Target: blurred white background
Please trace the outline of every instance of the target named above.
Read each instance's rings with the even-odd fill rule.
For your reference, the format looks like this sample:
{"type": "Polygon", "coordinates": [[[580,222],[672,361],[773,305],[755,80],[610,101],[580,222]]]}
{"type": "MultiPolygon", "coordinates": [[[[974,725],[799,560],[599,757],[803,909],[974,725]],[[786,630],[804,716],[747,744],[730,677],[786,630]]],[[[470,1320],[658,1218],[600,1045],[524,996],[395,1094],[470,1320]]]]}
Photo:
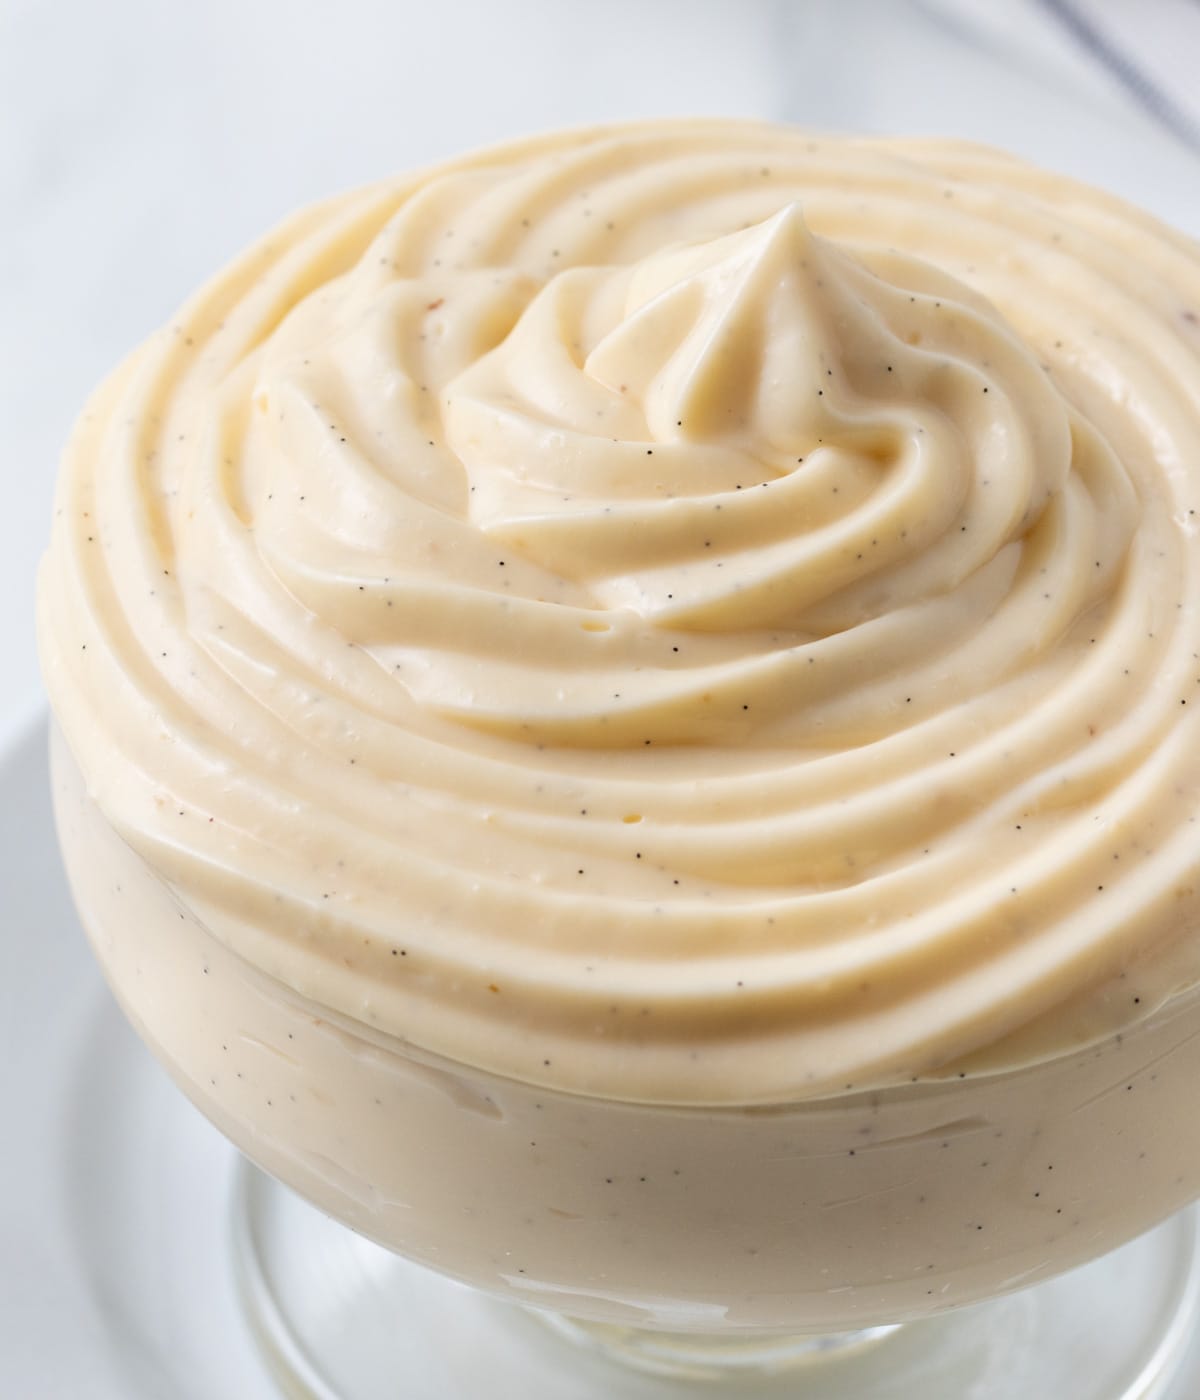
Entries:
{"type": "MultiPolygon", "coordinates": [[[[435,0],[420,5],[388,0],[0,0],[0,760],[0,938],[0,1096],[10,1133],[0,1154],[0,1398],[127,1400],[136,1369],[139,1393],[179,1398],[180,1390],[155,1371],[160,1344],[196,1361],[193,1393],[251,1400],[247,1382],[210,1383],[214,1335],[233,1348],[236,1329],[218,1242],[210,1238],[220,1184],[204,1163],[226,1163],[225,1147],[194,1114],[168,1143],[162,1125],[183,1103],[156,1079],[139,1099],[130,1085],[150,1064],[107,1002],[67,910],[50,838],[40,731],[27,728],[42,706],[33,628],[34,574],[48,529],[56,462],[73,419],[96,381],[230,255],[299,203],[484,142],[551,125],[680,113],[755,114],[822,128],[956,134],[994,142],[1121,192],[1200,235],[1200,0],[635,0],[435,0]],[[177,1228],[195,1266],[165,1278],[137,1232],[177,1228]],[[129,1174],[126,1152],[132,1140],[175,1151],[193,1172],[164,1175],[147,1149],[142,1177],[129,1174]],[[81,1081],[79,1069],[108,1055],[109,1079],[81,1081]],[[104,1349],[121,1328],[128,1340],[120,1365],[104,1349]],[[116,1165],[103,1196],[105,1151],[116,1165]],[[163,1195],[172,1180],[188,1199],[163,1195]],[[113,1242],[131,1233],[133,1254],[113,1242]]],[[[228,1376],[248,1360],[230,1350],[228,1376]]]]}

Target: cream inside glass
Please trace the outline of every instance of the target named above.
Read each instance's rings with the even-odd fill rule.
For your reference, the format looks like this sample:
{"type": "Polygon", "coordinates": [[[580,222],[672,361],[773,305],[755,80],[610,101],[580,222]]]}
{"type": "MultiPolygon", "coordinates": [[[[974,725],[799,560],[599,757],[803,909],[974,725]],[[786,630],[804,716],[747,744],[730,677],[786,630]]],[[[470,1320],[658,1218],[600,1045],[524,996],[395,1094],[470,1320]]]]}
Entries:
{"type": "Polygon", "coordinates": [[[55,716],[54,777],[60,837],[80,914],[116,997],[186,1093],[255,1162],[333,1217],[392,1250],[485,1290],[594,1323],[721,1337],[844,1332],[907,1321],[1037,1282],[1119,1246],[1200,1194],[1200,935],[1197,924],[1200,667],[1200,258],[1194,244],[1117,200],[992,151],[950,142],[821,137],[757,123],[695,121],[555,134],[486,151],[301,211],[218,277],[97,391],[68,449],[40,591],[39,639],[55,716]]]}

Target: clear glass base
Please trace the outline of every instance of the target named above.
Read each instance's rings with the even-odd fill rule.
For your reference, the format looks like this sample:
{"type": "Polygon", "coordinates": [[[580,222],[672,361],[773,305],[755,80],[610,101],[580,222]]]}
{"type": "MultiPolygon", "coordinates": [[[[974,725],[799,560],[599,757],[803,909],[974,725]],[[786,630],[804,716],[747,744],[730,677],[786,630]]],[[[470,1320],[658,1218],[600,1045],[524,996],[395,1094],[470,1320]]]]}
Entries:
{"type": "Polygon", "coordinates": [[[607,1358],[646,1373],[687,1380],[743,1382],[737,1393],[744,1393],[744,1382],[834,1361],[845,1362],[851,1355],[875,1346],[899,1330],[898,1325],[872,1327],[851,1332],[819,1335],[804,1334],[741,1338],[716,1337],[596,1323],[547,1312],[534,1313],[540,1321],[569,1342],[597,1351],[607,1358]]]}
{"type": "Polygon", "coordinates": [[[1187,1211],[1095,1263],[1019,1293],[926,1321],[830,1337],[716,1339],[578,1322],[500,1302],[390,1254],[325,1217],[246,1163],[235,1191],[234,1244],[240,1292],[258,1343],[284,1394],[295,1400],[538,1400],[610,1400],[617,1385],[623,1400],[662,1400],[693,1395],[804,1400],[961,1400],[965,1395],[1007,1400],[1055,1394],[1077,1400],[1164,1400],[1187,1349],[1200,1305],[1200,1262],[1195,1211],[1187,1211]]]}

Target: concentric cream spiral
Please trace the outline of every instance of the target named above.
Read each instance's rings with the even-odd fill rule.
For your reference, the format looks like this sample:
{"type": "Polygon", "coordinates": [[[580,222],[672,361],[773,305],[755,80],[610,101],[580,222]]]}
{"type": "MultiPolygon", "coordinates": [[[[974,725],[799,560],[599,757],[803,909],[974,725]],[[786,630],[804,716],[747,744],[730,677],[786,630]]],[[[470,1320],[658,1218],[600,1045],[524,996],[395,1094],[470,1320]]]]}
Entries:
{"type": "Polygon", "coordinates": [[[674,123],[562,135],[502,148],[300,213],[202,292],[98,393],[69,450],[41,592],[40,632],[50,694],[71,748],[112,823],[221,939],[317,1003],[455,1059],[586,1092],[681,1103],[777,1101],[1047,1052],[1141,1015],[1197,975],[1200,653],[1200,257],[1190,244],[1112,200],[987,151],[950,144],[821,139],[747,123],[674,123]]]}

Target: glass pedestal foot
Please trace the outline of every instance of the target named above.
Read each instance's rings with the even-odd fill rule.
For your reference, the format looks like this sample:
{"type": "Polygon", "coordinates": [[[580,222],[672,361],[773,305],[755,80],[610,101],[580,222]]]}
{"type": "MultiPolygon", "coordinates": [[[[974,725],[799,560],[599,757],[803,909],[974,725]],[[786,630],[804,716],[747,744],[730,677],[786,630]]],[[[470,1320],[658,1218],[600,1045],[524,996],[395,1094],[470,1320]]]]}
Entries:
{"type": "Polygon", "coordinates": [[[784,1372],[793,1373],[793,1393],[804,1394],[795,1375],[800,1369],[847,1361],[852,1355],[877,1345],[899,1330],[899,1325],[879,1326],[846,1333],[738,1338],[720,1338],[594,1323],[543,1311],[538,1319],[568,1342],[593,1350],[612,1361],[652,1374],[687,1380],[739,1383],[739,1395],[747,1382],[772,1377],[784,1372]]]}
{"type": "Polygon", "coordinates": [[[1100,1260],[1042,1285],[931,1320],[827,1338],[710,1339],[562,1319],[501,1302],[392,1255],[340,1226],[249,1165],[241,1166],[235,1197],[234,1250],[241,1296],[259,1346],[283,1393],[292,1400],[604,1400],[678,1400],[695,1395],[724,1400],[913,1400],[960,1400],[971,1395],[1003,1400],[1059,1395],[1076,1400],[1165,1400],[1189,1343],[1200,1303],[1200,1268],[1195,1211],[1183,1213],[1100,1260]]]}

